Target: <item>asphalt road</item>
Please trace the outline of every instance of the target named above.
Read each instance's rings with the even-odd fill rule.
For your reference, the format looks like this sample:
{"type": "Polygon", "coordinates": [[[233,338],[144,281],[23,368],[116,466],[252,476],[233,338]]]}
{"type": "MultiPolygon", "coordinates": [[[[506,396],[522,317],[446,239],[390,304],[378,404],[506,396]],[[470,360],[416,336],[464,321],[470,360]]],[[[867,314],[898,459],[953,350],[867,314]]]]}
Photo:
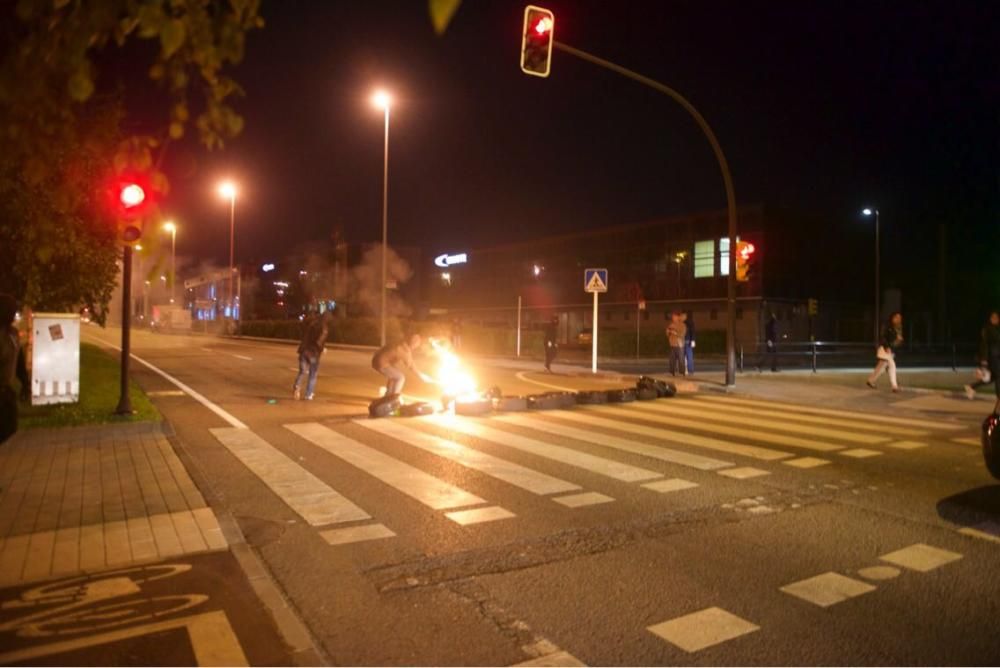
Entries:
{"type": "MultiPolygon", "coordinates": [[[[1000,635],[996,631],[1000,593],[1000,486],[985,472],[975,440],[980,413],[913,408],[912,398],[838,388],[835,409],[811,388],[807,405],[704,390],[650,403],[498,417],[367,420],[365,407],[381,384],[365,352],[330,350],[323,359],[315,401],[291,400],[296,363],[293,345],[136,333],[133,353],[199,395],[202,401],[151,369],[135,363],[137,381],[149,392],[224,507],[232,514],[328,657],[334,664],[512,665],[539,657],[545,665],[796,664],[993,664],[1000,655],[1000,635]]],[[[567,367],[549,376],[525,365],[497,361],[475,367],[481,386],[499,385],[506,394],[619,386],[625,382],[587,376],[567,367]]],[[[406,395],[432,398],[436,388],[411,379],[406,395]]],[[[116,343],[116,332],[89,328],[84,336],[116,343]]],[[[796,399],[794,386],[783,382],[783,397],[796,399]]]]}

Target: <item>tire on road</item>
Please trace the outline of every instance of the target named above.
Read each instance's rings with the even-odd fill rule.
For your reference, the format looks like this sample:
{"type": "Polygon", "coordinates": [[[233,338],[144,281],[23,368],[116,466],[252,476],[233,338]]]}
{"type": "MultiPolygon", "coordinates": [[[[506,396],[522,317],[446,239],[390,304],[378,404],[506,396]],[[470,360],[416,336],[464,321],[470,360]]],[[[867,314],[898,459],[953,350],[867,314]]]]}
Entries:
{"type": "Polygon", "coordinates": [[[607,393],[603,391],[581,391],[576,393],[575,399],[578,405],[582,405],[603,404],[607,403],[607,393]]]}
{"type": "Polygon", "coordinates": [[[528,395],[527,400],[527,405],[530,410],[553,410],[563,408],[563,398],[557,395],[555,396],[548,394],[538,394],[536,395],[528,395]]]}
{"type": "Polygon", "coordinates": [[[637,388],[636,393],[636,399],[642,401],[648,401],[657,399],[660,395],[655,388],[645,387],[646,386],[637,388]]]}
{"type": "Polygon", "coordinates": [[[492,400],[478,400],[474,401],[468,401],[464,402],[456,401],[455,406],[455,414],[465,416],[479,416],[491,413],[493,409],[493,404],[492,400]]]}
{"type": "Polygon", "coordinates": [[[433,406],[426,402],[418,402],[410,404],[402,405],[399,410],[400,417],[414,417],[434,414],[435,410],[433,406]]]}
{"type": "Polygon", "coordinates": [[[521,412],[528,409],[528,401],[526,397],[522,396],[507,396],[503,397],[493,398],[494,410],[504,412],[521,412]]]}
{"type": "Polygon", "coordinates": [[[606,390],[607,400],[610,403],[621,403],[634,401],[636,398],[636,390],[629,388],[622,388],[618,389],[606,390]]]}

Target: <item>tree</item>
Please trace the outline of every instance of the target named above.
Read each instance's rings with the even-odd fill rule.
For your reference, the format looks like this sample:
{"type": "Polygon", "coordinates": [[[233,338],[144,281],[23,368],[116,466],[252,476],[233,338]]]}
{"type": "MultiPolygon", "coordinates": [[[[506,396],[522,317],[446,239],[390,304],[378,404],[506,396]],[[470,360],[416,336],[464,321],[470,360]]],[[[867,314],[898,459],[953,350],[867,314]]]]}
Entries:
{"type": "MultiPolygon", "coordinates": [[[[4,247],[14,248],[12,261],[0,268],[0,290],[10,291],[29,305],[64,308],[82,304],[102,315],[114,283],[115,226],[102,196],[115,174],[130,169],[145,173],[153,190],[165,196],[169,182],[157,168],[170,141],[181,139],[192,124],[205,147],[215,149],[240,132],[244,121],[228,104],[242,89],[222,71],[242,59],[247,31],[263,26],[256,0],[20,0],[14,4],[14,20],[4,23],[7,48],[0,69],[0,218],[4,247]],[[111,44],[149,62],[148,79],[164,93],[163,115],[129,136],[120,129],[126,118],[119,93],[105,93],[112,83],[100,78],[98,63],[108,62],[111,44]]],[[[155,206],[147,214],[156,216],[155,206]]]]}

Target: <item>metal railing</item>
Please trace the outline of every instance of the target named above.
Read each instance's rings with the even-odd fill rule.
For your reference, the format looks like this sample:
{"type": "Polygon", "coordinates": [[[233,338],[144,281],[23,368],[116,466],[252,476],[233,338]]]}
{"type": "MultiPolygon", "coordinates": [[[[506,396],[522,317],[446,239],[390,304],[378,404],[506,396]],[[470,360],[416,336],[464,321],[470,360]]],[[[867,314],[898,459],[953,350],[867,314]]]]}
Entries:
{"type": "MultiPolygon", "coordinates": [[[[776,354],[782,366],[809,366],[814,373],[822,366],[832,368],[853,365],[867,366],[875,363],[875,345],[863,342],[811,341],[797,342],[786,341],[779,343],[776,354]]],[[[897,352],[897,363],[901,366],[949,366],[953,371],[957,370],[959,363],[971,365],[976,363],[977,344],[969,342],[950,342],[946,343],[920,343],[902,346],[897,352]]],[[[752,366],[760,366],[768,354],[763,343],[746,352],[743,345],[738,346],[738,370],[743,371],[750,355],[756,356],[750,360],[752,366]]]]}

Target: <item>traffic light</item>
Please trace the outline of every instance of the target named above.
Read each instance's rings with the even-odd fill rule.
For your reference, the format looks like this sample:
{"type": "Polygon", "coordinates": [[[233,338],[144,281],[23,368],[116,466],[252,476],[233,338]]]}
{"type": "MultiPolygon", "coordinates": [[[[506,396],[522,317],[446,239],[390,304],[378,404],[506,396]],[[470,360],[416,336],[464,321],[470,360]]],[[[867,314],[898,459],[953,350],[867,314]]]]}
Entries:
{"type": "Polygon", "coordinates": [[[554,27],[554,15],[552,11],[528,4],[525,8],[522,37],[521,66],[522,71],[533,76],[547,77],[550,72],[554,27]]]}
{"type": "Polygon", "coordinates": [[[736,243],[736,253],[735,257],[736,263],[736,280],[740,282],[745,282],[749,281],[750,263],[756,247],[751,243],[739,239],[736,243]]]}
{"type": "Polygon", "coordinates": [[[120,233],[124,241],[130,243],[139,239],[142,232],[142,219],[149,213],[155,198],[143,175],[129,174],[117,176],[111,185],[109,196],[111,209],[119,223],[120,233]]]}

